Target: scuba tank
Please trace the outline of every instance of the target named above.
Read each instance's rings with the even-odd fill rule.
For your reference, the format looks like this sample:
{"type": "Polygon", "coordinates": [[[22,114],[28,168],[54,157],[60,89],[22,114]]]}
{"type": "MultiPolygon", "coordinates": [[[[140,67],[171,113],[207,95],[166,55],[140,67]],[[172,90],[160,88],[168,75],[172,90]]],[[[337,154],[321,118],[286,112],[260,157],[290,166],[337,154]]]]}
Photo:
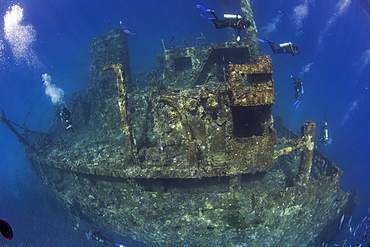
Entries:
{"type": "Polygon", "coordinates": [[[240,15],[234,14],[224,14],[224,19],[232,19],[239,20],[244,18],[240,15]]]}
{"type": "Polygon", "coordinates": [[[279,44],[280,47],[285,47],[290,46],[293,44],[291,42],[287,42],[285,43],[279,44]]]}

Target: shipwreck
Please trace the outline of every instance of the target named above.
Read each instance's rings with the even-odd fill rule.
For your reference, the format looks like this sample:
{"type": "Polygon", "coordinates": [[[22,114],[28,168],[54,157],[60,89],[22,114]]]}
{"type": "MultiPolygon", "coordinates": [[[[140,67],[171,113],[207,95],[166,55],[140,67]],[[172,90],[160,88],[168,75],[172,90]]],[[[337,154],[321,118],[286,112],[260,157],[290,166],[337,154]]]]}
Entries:
{"type": "MultiPolygon", "coordinates": [[[[56,118],[48,133],[38,133],[14,124],[1,112],[0,118],[24,145],[31,167],[37,176],[71,212],[71,216],[77,219],[86,219],[110,230],[153,246],[321,246],[331,242],[339,231],[338,226],[342,215],[351,215],[359,201],[357,191],[344,192],[339,187],[342,171],[327,157],[314,148],[315,123],[308,121],[304,123],[299,135],[284,127],[281,117],[273,117],[271,108],[275,101],[272,61],[269,56],[260,56],[260,49],[256,40],[257,30],[252,26],[247,32],[247,39],[240,42],[215,43],[206,45],[184,46],[175,48],[164,45],[164,53],[158,56],[161,65],[157,70],[137,75],[130,74],[127,35],[119,28],[104,33],[92,40],[90,50],[90,84],[85,97],[78,93],[74,94],[67,104],[73,115],[74,132],[65,133],[65,125],[56,118]]],[[[242,14],[253,20],[252,12],[248,1],[241,1],[242,14]]]]}

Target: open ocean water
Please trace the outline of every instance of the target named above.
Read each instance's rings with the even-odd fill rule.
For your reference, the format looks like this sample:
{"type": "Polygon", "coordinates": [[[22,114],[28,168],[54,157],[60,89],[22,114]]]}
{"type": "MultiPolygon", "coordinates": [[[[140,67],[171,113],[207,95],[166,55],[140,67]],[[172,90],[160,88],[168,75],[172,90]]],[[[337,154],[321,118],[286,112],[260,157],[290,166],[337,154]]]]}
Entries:
{"type": "MultiPolygon", "coordinates": [[[[31,130],[46,131],[50,125],[55,113],[54,105],[46,94],[41,74],[48,73],[56,87],[62,89],[66,98],[78,90],[85,90],[89,84],[89,44],[94,37],[111,29],[120,27],[119,23],[121,19],[126,27],[138,35],[129,37],[129,46],[132,74],[157,68],[156,55],[162,52],[162,38],[167,44],[174,36],[174,42],[181,42],[182,38],[194,39],[203,33],[211,43],[227,41],[227,30],[216,30],[212,23],[199,16],[198,4],[215,9],[217,13],[239,13],[238,1],[204,0],[200,1],[188,0],[157,1],[99,0],[28,0],[12,1],[0,0],[0,109],[15,123],[26,123],[31,130]]],[[[370,2],[366,0],[252,0],[255,20],[259,30],[259,37],[279,42],[293,41],[302,53],[298,56],[273,54],[267,44],[261,44],[263,55],[271,55],[273,61],[275,86],[277,99],[272,114],[282,116],[286,125],[298,133],[303,122],[312,119],[319,127],[327,120],[332,144],[318,148],[344,171],[341,187],[345,191],[359,188],[362,200],[355,212],[351,224],[356,227],[367,214],[370,204],[370,64],[370,2]],[[294,108],[294,90],[291,75],[302,79],[305,93],[301,96],[302,103],[298,109],[294,108]]],[[[22,146],[15,137],[4,125],[0,123],[0,218],[5,218],[11,223],[14,231],[14,239],[10,241],[0,238],[0,246],[103,246],[98,242],[86,239],[85,232],[97,228],[83,221],[77,230],[73,229],[76,225],[63,207],[40,183],[30,169],[22,146]]],[[[145,246],[102,229],[103,234],[126,246],[145,246]]],[[[350,240],[346,246],[356,246],[356,241],[350,240]]],[[[342,235],[336,243],[340,243],[342,235]]]]}

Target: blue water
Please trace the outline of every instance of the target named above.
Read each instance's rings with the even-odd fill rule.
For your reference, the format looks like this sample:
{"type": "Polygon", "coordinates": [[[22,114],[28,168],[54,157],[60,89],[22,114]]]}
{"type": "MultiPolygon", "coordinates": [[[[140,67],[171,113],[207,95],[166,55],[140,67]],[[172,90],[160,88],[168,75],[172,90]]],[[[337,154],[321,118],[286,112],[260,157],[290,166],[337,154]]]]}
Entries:
{"type": "MultiPolygon", "coordinates": [[[[194,7],[198,4],[213,8],[220,14],[226,9],[231,13],[239,13],[237,1],[200,1],[188,0],[156,1],[142,0],[138,1],[116,0],[55,0],[9,1],[1,0],[0,6],[0,35],[0,110],[4,110],[7,117],[18,123],[23,123],[26,113],[31,112],[25,121],[30,129],[45,131],[50,126],[54,113],[54,106],[46,95],[41,75],[47,73],[53,78],[51,83],[64,90],[64,95],[68,98],[73,92],[86,89],[89,83],[89,43],[96,36],[113,28],[119,28],[118,20],[122,20],[126,27],[138,35],[129,37],[132,74],[151,70],[157,67],[156,55],[163,51],[161,39],[167,43],[174,37],[174,42],[181,43],[182,38],[193,39],[203,33],[211,43],[227,41],[227,30],[216,30],[210,22],[199,16],[200,11],[194,7]],[[16,26],[11,23],[23,13],[23,18],[16,26]],[[3,29],[10,26],[10,31],[3,29]],[[21,41],[24,46],[17,46],[21,41]]],[[[320,126],[327,119],[332,144],[319,149],[337,164],[344,172],[341,186],[345,191],[359,188],[362,200],[353,217],[354,226],[365,216],[370,205],[370,159],[369,155],[370,139],[369,124],[370,60],[370,3],[365,0],[303,0],[295,1],[273,0],[253,0],[252,5],[260,37],[279,42],[293,41],[303,53],[298,56],[273,54],[267,44],[261,44],[263,55],[271,55],[274,66],[274,78],[277,99],[273,114],[283,116],[288,127],[298,132],[302,123],[311,119],[320,126]],[[291,75],[302,78],[305,92],[301,97],[303,104],[296,110],[293,105],[295,101],[291,75]]],[[[71,228],[77,224],[69,220],[67,211],[36,179],[30,169],[22,147],[13,134],[0,123],[0,218],[7,218],[14,228],[15,236],[10,242],[0,238],[0,246],[102,246],[97,242],[86,239],[85,233],[94,227],[81,221],[78,231],[71,228]]],[[[104,234],[127,246],[143,246],[111,233],[104,234]]]]}

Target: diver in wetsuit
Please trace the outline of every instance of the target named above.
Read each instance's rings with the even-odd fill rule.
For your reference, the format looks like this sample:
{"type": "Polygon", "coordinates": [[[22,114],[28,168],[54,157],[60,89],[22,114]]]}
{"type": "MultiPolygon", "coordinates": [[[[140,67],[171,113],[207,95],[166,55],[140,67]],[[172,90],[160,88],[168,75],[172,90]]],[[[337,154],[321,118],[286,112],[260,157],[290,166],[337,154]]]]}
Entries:
{"type": "Polygon", "coordinates": [[[68,130],[73,130],[71,131],[75,132],[72,126],[72,114],[70,110],[63,106],[60,113],[61,120],[65,122],[66,124],[66,134],[68,130]]]}
{"type": "Polygon", "coordinates": [[[331,144],[332,140],[329,136],[328,128],[328,124],[326,120],[325,121],[323,126],[321,126],[320,133],[320,137],[318,143],[318,144],[322,144],[324,146],[331,144]]]}
{"type": "Polygon", "coordinates": [[[208,9],[200,5],[195,6],[201,10],[205,12],[210,13],[214,16],[212,17],[207,17],[201,14],[201,16],[207,19],[212,21],[214,24],[216,29],[227,28],[225,27],[230,27],[237,30],[238,34],[237,37],[237,41],[240,41],[241,37],[241,30],[249,28],[252,24],[249,20],[245,20],[241,15],[235,14],[224,14],[224,18],[223,19],[219,19],[214,12],[216,12],[212,9],[208,9]]]}
{"type": "Polygon", "coordinates": [[[270,47],[274,54],[278,54],[282,53],[286,54],[287,53],[291,54],[294,56],[301,54],[298,51],[298,47],[296,46],[291,42],[280,43],[278,48],[275,47],[275,43],[272,41],[260,38],[258,38],[259,41],[263,43],[267,43],[271,46],[270,47]]]}
{"type": "Polygon", "coordinates": [[[301,103],[301,99],[300,99],[299,95],[304,93],[303,87],[303,83],[301,79],[297,78],[294,78],[291,74],[291,78],[294,80],[294,84],[295,96],[296,102],[294,104],[295,108],[298,109],[301,103]]]}

